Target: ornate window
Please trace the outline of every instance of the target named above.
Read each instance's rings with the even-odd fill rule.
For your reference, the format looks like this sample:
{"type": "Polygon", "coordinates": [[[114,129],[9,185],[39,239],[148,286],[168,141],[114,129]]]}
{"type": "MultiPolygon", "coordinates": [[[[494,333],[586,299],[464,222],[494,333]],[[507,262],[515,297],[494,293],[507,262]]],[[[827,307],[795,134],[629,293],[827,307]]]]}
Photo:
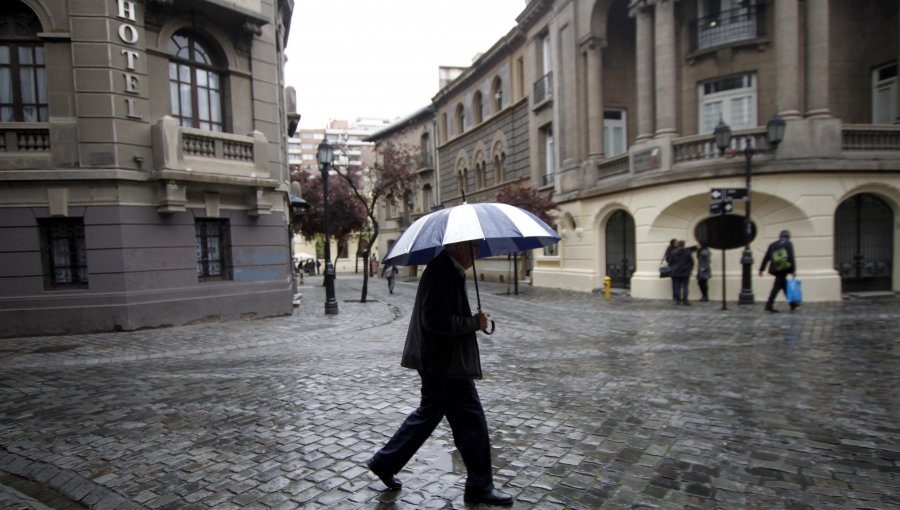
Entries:
{"type": "Polygon", "coordinates": [[[223,131],[223,114],[222,85],[221,81],[222,71],[208,46],[193,35],[184,31],[179,31],[173,35],[169,42],[169,51],[172,56],[169,65],[170,94],[172,115],[177,118],[182,126],[214,131],[223,131]]]}
{"type": "Polygon", "coordinates": [[[46,85],[45,60],[43,44],[37,35],[42,29],[39,21],[32,11],[19,2],[13,0],[12,5],[4,6],[4,12],[0,16],[0,122],[47,122],[49,118],[46,85]]]}
{"type": "Polygon", "coordinates": [[[50,218],[39,220],[42,258],[44,271],[44,287],[48,290],[83,288],[88,288],[88,277],[84,225],[83,218],[50,218]]]}
{"type": "Polygon", "coordinates": [[[227,280],[232,280],[230,234],[230,227],[228,219],[207,219],[195,219],[197,273],[200,281],[227,280]]]}

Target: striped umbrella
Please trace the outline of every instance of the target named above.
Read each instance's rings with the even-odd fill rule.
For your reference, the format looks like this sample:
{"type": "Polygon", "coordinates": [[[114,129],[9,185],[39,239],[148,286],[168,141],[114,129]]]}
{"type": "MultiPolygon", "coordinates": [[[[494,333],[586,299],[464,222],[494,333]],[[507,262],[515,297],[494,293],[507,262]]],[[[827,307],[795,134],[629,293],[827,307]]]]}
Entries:
{"type": "Polygon", "coordinates": [[[422,217],[412,224],[393,245],[383,259],[383,264],[396,265],[419,265],[426,264],[441,252],[445,245],[466,241],[480,240],[480,258],[502,255],[538,248],[559,242],[560,236],[556,231],[529,211],[508,204],[496,203],[464,203],[454,207],[437,211],[422,217]]]}
{"type": "MultiPolygon", "coordinates": [[[[559,234],[536,216],[526,210],[506,204],[496,203],[464,204],[431,213],[419,219],[410,226],[393,245],[384,258],[383,263],[389,265],[417,265],[426,264],[439,254],[446,245],[467,241],[479,240],[479,258],[501,255],[533,249],[557,243],[561,240],[559,234]]],[[[477,310],[481,312],[477,273],[472,265],[477,301],[477,310]]],[[[490,331],[484,330],[488,334],[493,334],[495,326],[492,319],[490,331]]]]}

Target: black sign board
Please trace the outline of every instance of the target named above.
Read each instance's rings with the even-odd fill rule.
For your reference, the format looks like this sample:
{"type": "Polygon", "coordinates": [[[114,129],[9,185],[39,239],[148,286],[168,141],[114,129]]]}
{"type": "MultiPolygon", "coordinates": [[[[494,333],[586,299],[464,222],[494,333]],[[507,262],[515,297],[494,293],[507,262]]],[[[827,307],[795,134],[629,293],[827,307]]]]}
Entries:
{"type": "Polygon", "coordinates": [[[722,201],[710,203],[709,209],[710,215],[718,215],[731,213],[733,210],[733,203],[731,199],[727,199],[722,201]]]}
{"type": "Polygon", "coordinates": [[[746,200],[748,196],[747,188],[712,188],[710,192],[710,198],[711,202],[728,199],[735,200],[746,200]]]}
{"type": "Polygon", "coordinates": [[[702,221],[696,226],[694,234],[699,243],[714,249],[732,249],[740,247],[754,240],[757,234],[756,225],[751,222],[751,231],[750,239],[746,240],[745,217],[731,214],[722,214],[717,216],[712,216],[702,221]]]}

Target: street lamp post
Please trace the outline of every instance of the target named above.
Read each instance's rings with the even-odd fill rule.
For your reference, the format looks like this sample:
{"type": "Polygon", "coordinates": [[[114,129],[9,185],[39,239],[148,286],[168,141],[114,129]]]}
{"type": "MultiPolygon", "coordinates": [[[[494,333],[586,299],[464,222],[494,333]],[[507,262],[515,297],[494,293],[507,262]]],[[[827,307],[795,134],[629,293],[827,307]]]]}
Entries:
{"type": "Polygon", "coordinates": [[[318,145],[317,160],[320,168],[323,184],[324,231],[325,243],[324,247],[325,253],[325,272],[324,277],[326,290],[325,315],[331,315],[338,314],[339,310],[335,295],[334,284],[335,272],[330,255],[329,224],[328,220],[329,216],[328,197],[328,177],[334,154],[333,148],[326,140],[318,145]]]}
{"type": "MultiPolygon", "coordinates": [[[[753,228],[751,218],[751,196],[752,158],[757,153],[769,152],[774,153],[783,138],[785,127],[785,121],[776,113],[767,123],[767,132],[768,150],[760,150],[753,147],[751,136],[745,136],[743,150],[737,151],[738,154],[743,154],[745,158],[745,178],[746,188],[745,229],[744,233],[745,245],[741,260],[742,268],[741,289],[738,301],[739,305],[754,304],[754,295],[752,287],[752,273],[753,257],[750,245],[753,235],[753,228]]],[[[723,153],[730,147],[732,135],[730,127],[721,120],[714,131],[715,143],[720,152],[723,153]]]]}

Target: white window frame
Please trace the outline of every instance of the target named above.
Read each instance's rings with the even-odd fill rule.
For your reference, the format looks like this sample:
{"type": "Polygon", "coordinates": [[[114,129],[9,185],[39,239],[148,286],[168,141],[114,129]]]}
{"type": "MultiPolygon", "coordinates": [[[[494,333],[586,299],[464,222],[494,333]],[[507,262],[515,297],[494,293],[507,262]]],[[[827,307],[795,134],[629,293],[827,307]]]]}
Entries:
{"type": "Polygon", "coordinates": [[[603,134],[604,140],[604,155],[608,158],[622,154],[627,151],[627,112],[623,109],[605,109],[604,114],[603,134]],[[617,132],[621,133],[621,143],[616,147],[614,134],[617,132]],[[607,113],[621,114],[619,119],[607,118],[607,113]]]}
{"type": "Polygon", "coordinates": [[[752,128],[757,126],[757,80],[755,74],[750,73],[739,76],[708,81],[698,85],[698,133],[703,134],[711,134],[721,118],[733,131],[752,128]],[[738,79],[743,82],[743,86],[721,91],[708,93],[705,92],[706,85],[721,81],[728,81],[738,79]],[[736,102],[743,99],[749,100],[746,122],[738,122],[732,109],[736,102]],[[706,106],[720,104],[719,115],[715,118],[705,118],[706,106]]]}

